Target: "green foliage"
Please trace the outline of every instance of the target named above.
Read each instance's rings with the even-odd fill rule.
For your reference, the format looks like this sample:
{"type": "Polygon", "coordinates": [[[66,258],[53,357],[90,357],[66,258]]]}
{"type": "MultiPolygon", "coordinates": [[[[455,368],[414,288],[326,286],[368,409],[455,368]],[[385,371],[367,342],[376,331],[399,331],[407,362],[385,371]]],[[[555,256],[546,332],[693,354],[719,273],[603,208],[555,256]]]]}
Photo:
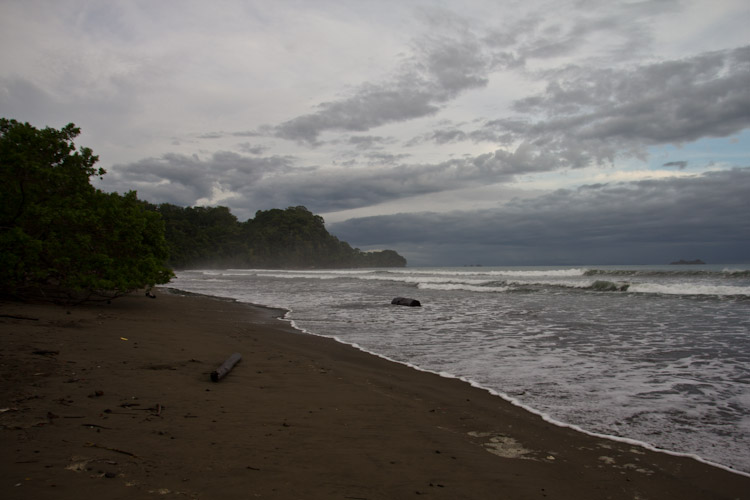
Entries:
{"type": "Polygon", "coordinates": [[[233,256],[243,251],[239,243],[240,227],[236,218],[226,207],[210,208],[206,207],[184,208],[169,204],[163,204],[158,207],[151,207],[160,213],[166,224],[166,238],[170,255],[170,263],[176,267],[184,267],[190,263],[217,261],[225,263],[228,267],[232,267],[233,256]]]}
{"type": "Polygon", "coordinates": [[[80,132],[72,123],[58,130],[50,128],[39,130],[28,124],[2,118],[0,124],[0,290],[4,295],[20,295],[31,292],[50,294],[56,298],[80,300],[96,296],[114,297],[144,286],[167,282],[173,273],[165,264],[168,254],[162,219],[138,200],[134,191],[124,195],[103,193],[92,186],[89,180],[92,175],[102,176],[106,171],[93,167],[99,159],[87,148],[76,149],[73,140],[80,132]]]}
{"type": "Polygon", "coordinates": [[[407,261],[392,250],[377,252],[362,252],[328,233],[322,217],[313,214],[302,206],[256,212],[255,218],[240,224],[226,207],[194,207],[182,208],[166,203],[153,208],[161,214],[166,224],[166,234],[171,256],[170,263],[177,268],[305,268],[368,267],[404,267],[407,261]]]}

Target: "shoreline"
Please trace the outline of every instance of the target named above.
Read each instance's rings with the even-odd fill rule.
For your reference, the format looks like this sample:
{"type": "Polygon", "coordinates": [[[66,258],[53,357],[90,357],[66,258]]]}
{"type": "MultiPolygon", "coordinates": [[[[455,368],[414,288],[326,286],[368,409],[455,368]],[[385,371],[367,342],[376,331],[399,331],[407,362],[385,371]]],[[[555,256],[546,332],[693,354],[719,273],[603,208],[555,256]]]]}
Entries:
{"type": "MultiPolygon", "coordinates": [[[[468,378],[454,375],[446,372],[438,372],[420,367],[408,362],[402,362],[376,352],[368,350],[355,343],[349,343],[337,337],[328,336],[309,331],[294,324],[294,320],[280,316],[280,320],[289,322],[291,328],[304,334],[327,339],[331,339],[341,344],[355,349],[365,354],[377,357],[391,363],[398,364],[421,372],[435,375],[447,379],[458,380],[475,388],[485,391],[491,395],[541,418],[545,421],[558,427],[570,429],[592,437],[609,440],[640,447],[656,453],[662,453],[673,456],[692,459],[713,467],[719,468],[731,473],[740,475],[750,478],[750,473],[719,463],[710,460],[693,453],[683,452],[660,448],[650,443],[631,438],[590,431],[578,425],[564,422],[556,419],[548,414],[529,406],[507,394],[494,390],[468,378]]],[[[267,308],[287,313],[291,312],[283,308],[251,303],[245,303],[256,307],[267,308]]],[[[196,294],[206,297],[214,297],[206,294],[196,294]]],[[[220,299],[235,300],[230,298],[219,297],[220,299]]]]}
{"type": "Polygon", "coordinates": [[[678,456],[560,426],[475,384],[405,365],[323,335],[303,333],[288,320],[277,320],[284,310],[203,295],[173,295],[161,290],[155,301],[135,294],[106,303],[69,309],[51,305],[0,303],[2,394],[0,424],[2,470],[0,488],[6,498],[73,498],[89,492],[116,498],[141,498],[147,495],[177,495],[200,498],[260,496],[270,498],[412,498],[418,493],[440,498],[486,498],[501,495],[511,498],[704,498],[746,498],[750,483],[746,474],[685,456],[678,456]],[[208,374],[233,352],[242,352],[243,360],[220,383],[211,383],[208,374]]]}
{"type": "Polygon", "coordinates": [[[287,322],[292,329],[304,334],[327,339],[331,339],[341,344],[355,349],[363,353],[422,372],[436,375],[442,378],[459,380],[475,388],[488,392],[488,393],[541,418],[548,423],[563,428],[567,428],[597,438],[606,439],[644,448],[652,452],[661,453],[677,457],[690,458],[710,466],[719,468],[731,473],[738,474],[750,478],[750,472],[739,470],[727,465],[711,461],[694,453],[676,451],[662,448],[647,442],[625,437],[590,431],[578,425],[561,421],[516,399],[509,395],[485,386],[469,378],[458,376],[445,372],[438,372],[420,367],[411,363],[399,361],[379,353],[364,348],[358,344],[347,342],[335,336],[329,336],[310,331],[296,325],[294,320],[286,317],[291,311],[285,308],[247,302],[243,302],[233,298],[214,296],[169,287],[169,293],[181,294],[232,301],[284,313],[277,319],[287,322]]]}

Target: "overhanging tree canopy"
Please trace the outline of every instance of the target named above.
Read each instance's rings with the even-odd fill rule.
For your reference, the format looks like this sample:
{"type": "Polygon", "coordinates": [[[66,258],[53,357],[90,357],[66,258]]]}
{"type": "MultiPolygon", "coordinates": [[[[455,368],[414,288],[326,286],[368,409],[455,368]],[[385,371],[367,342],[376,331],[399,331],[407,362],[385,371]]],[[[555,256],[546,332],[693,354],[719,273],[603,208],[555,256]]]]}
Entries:
{"type": "Polygon", "coordinates": [[[159,214],[147,210],[132,191],[124,196],[102,192],[90,185],[90,177],[104,175],[105,171],[94,167],[98,159],[88,147],[76,150],[73,140],[81,132],[72,123],[58,130],[49,127],[39,130],[29,124],[1,118],[0,123],[0,290],[3,294],[18,296],[31,292],[51,294],[56,298],[85,299],[96,295],[114,297],[145,286],[168,282],[173,272],[164,264],[168,256],[163,223],[159,214]]]}

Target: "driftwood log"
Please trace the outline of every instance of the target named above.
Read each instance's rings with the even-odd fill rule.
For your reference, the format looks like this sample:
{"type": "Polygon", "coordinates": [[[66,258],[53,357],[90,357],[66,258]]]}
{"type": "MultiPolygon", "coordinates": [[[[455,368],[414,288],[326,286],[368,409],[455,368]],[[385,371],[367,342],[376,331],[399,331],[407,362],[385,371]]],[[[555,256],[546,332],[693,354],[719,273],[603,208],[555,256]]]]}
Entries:
{"type": "Polygon", "coordinates": [[[396,305],[400,305],[414,307],[420,307],[421,303],[417,300],[408,298],[401,297],[397,297],[392,300],[391,304],[396,305]]]}
{"type": "Polygon", "coordinates": [[[217,382],[226,376],[241,359],[241,353],[233,353],[221,366],[211,373],[210,377],[213,382],[217,382]]]}

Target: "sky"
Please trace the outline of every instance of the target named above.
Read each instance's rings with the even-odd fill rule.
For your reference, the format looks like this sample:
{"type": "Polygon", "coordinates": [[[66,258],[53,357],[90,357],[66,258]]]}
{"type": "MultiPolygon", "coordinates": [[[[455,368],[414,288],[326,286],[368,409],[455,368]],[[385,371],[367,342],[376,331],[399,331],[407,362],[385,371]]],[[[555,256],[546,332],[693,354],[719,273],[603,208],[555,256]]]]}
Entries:
{"type": "Polygon", "coordinates": [[[544,0],[272,0],[0,0],[0,115],[44,128],[74,123],[82,130],[75,144],[92,148],[108,174],[93,183],[104,191],[136,191],[142,200],[186,206],[227,206],[243,222],[259,211],[301,205],[324,217],[330,232],[360,250],[393,249],[407,258],[410,266],[652,264],[699,258],[710,263],[750,263],[750,4],[745,0],[548,1],[544,0]]]}

